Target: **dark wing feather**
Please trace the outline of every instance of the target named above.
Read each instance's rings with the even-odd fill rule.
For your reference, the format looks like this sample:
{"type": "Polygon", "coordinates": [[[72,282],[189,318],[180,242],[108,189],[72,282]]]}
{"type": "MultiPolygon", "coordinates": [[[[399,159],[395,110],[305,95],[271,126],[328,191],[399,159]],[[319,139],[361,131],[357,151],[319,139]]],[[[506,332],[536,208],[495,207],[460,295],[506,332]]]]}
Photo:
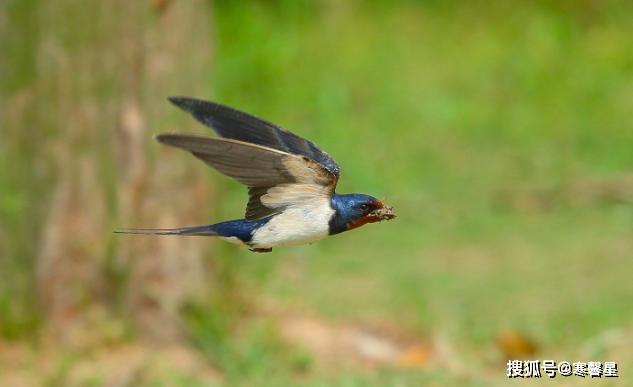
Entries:
{"type": "Polygon", "coordinates": [[[270,208],[263,205],[261,201],[261,197],[267,193],[267,190],[271,187],[249,187],[249,200],[247,204],[245,215],[245,219],[259,219],[272,214],[278,212],[270,208]]]}
{"type": "Polygon", "coordinates": [[[253,187],[268,187],[283,183],[294,182],[295,178],[285,169],[282,160],[286,153],[272,149],[228,139],[179,134],[162,134],[157,136],[157,140],[161,143],[181,148],[189,151],[195,156],[222,173],[235,179],[246,186],[253,187]]]}
{"type": "Polygon", "coordinates": [[[156,137],[159,142],[187,150],[195,156],[224,174],[249,187],[249,201],[246,211],[246,220],[258,219],[278,212],[282,209],[273,205],[265,206],[261,201],[261,197],[267,193],[270,188],[282,185],[292,185],[296,183],[302,186],[310,186],[321,187],[321,191],[313,189],[315,195],[331,195],[334,191],[337,178],[320,164],[313,161],[307,157],[294,155],[275,149],[231,139],[219,138],[180,134],[162,134],[156,137]]]}
{"type": "Polygon", "coordinates": [[[200,122],[214,129],[218,135],[223,137],[260,145],[293,154],[306,156],[322,165],[338,179],[340,172],[339,167],[331,157],[311,142],[269,122],[248,114],[220,104],[186,97],[169,97],[170,101],[182,109],[190,113],[200,122]]]}

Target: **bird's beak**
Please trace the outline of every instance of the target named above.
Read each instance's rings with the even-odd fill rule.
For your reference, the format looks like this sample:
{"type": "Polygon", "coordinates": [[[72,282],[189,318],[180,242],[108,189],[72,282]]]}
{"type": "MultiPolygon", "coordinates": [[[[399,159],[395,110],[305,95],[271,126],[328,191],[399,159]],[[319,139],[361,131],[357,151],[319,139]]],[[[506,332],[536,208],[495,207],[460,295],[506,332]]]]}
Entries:
{"type": "Polygon", "coordinates": [[[370,214],[374,217],[379,221],[386,220],[390,220],[396,218],[397,216],[395,213],[394,208],[391,206],[384,205],[381,201],[377,201],[379,205],[379,207],[370,214]]]}
{"type": "Polygon", "coordinates": [[[390,220],[396,218],[397,216],[392,206],[384,206],[381,208],[377,209],[373,211],[373,213],[380,221],[385,220],[390,220]]]}

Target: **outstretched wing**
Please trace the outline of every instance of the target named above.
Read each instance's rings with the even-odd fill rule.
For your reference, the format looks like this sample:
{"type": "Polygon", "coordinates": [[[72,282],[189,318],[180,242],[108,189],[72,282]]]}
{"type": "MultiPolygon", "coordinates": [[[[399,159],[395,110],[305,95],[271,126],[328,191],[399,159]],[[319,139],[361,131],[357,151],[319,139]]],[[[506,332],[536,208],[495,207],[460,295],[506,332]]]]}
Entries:
{"type": "Polygon", "coordinates": [[[156,137],[159,142],[189,151],[195,156],[222,173],[235,179],[248,187],[250,196],[245,218],[251,220],[258,219],[281,211],[286,207],[319,197],[329,197],[333,194],[338,178],[321,164],[303,155],[292,154],[276,149],[231,139],[179,134],[162,134],[156,137]]]}
{"type": "Polygon", "coordinates": [[[313,143],[293,133],[271,123],[251,115],[220,104],[186,97],[169,97],[170,101],[182,109],[190,113],[200,122],[214,129],[218,135],[227,138],[260,145],[293,154],[306,156],[320,164],[338,179],[340,172],[339,166],[332,158],[313,143]]]}

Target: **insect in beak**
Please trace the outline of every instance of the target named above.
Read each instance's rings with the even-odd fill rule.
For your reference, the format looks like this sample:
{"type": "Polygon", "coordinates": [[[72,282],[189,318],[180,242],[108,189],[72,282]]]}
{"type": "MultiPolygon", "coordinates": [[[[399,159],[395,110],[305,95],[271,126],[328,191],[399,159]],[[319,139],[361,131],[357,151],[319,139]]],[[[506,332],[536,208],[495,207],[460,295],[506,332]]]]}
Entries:
{"type": "Polygon", "coordinates": [[[375,219],[375,221],[389,220],[396,218],[395,212],[392,206],[383,205],[383,201],[379,200],[376,200],[376,204],[378,208],[377,208],[368,215],[375,219]]]}
{"type": "Polygon", "coordinates": [[[392,206],[383,206],[382,208],[378,208],[371,213],[380,221],[385,220],[390,220],[396,218],[397,216],[392,206]]]}

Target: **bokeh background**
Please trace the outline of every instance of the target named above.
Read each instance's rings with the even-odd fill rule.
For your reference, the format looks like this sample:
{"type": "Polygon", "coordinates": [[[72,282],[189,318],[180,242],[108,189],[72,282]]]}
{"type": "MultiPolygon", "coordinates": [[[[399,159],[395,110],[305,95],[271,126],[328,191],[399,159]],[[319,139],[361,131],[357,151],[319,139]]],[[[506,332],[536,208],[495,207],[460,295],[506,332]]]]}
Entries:
{"type": "MultiPolygon", "coordinates": [[[[5,0],[0,9],[0,386],[109,386],[306,385],[310,386],[505,385],[507,359],[547,359],[575,361],[618,361],[622,383],[631,385],[633,360],[633,3],[628,1],[251,1],[152,1],[5,0]],[[264,256],[205,238],[128,237],[111,234],[116,227],[166,227],[203,224],[242,216],[246,190],[183,152],[158,146],[152,135],[167,131],[207,134],[211,132],[165,101],[168,95],[183,95],[215,100],[264,117],[316,142],[339,162],[343,173],[338,192],[368,192],[395,206],[400,216],[395,221],[369,226],[304,247],[279,248],[264,256]]],[[[531,382],[576,385],[579,377],[531,382]]],[[[612,380],[591,380],[592,385],[611,385],[612,380]]]]}

